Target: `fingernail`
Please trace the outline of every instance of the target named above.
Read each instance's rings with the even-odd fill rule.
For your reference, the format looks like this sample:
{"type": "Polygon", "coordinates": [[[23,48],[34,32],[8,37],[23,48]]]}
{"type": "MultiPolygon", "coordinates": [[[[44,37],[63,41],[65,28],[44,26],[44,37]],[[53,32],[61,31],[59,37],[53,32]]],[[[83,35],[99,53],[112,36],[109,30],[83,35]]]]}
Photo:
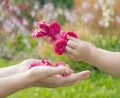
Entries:
{"type": "Polygon", "coordinates": [[[71,68],[71,73],[73,73],[73,70],[71,68]]]}

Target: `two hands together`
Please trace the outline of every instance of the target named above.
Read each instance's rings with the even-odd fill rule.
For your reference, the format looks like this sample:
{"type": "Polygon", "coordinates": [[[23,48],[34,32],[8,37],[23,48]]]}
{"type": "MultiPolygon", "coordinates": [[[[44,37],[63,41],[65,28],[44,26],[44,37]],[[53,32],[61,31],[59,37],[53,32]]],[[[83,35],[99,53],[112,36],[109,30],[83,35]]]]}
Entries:
{"type": "MultiPolygon", "coordinates": [[[[4,97],[9,95],[19,90],[31,87],[49,87],[51,88],[68,86],[72,85],[88,77],[89,77],[90,73],[88,70],[84,71],[74,74],[74,73],[65,77],[61,76],[61,74],[69,74],[71,73],[71,69],[67,66],[56,67],[42,66],[32,67],[34,68],[29,69],[29,67],[32,63],[36,63],[40,61],[39,60],[31,59],[27,60],[26,60],[21,63],[14,66],[3,68],[0,69],[0,88],[1,86],[0,93],[0,98],[4,98],[4,97]]],[[[70,59],[76,61],[81,61],[81,60],[86,62],[89,64],[93,65],[99,69],[111,75],[115,76],[120,77],[120,72],[119,74],[120,66],[119,67],[120,63],[119,57],[120,59],[120,53],[118,52],[113,52],[105,50],[98,48],[91,44],[91,43],[79,40],[72,37],[68,36],[69,41],[67,43],[65,55],[70,59]]],[[[48,37],[43,37],[43,40],[52,44],[52,42],[50,38],[48,37]]]]}
{"type": "MultiPolygon", "coordinates": [[[[70,36],[67,36],[68,42],[67,41],[66,52],[64,54],[70,59],[74,61],[83,61],[95,67],[108,74],[112,76],[119,77],[120,77],[120,52],[114,52],[107,50],[99,48],[88,42],[74,38],[70,36]]],[[[53,44],[50,37],[46,36],[47,37],[43,37],[42,39],[49,43],[53,44]]]]}

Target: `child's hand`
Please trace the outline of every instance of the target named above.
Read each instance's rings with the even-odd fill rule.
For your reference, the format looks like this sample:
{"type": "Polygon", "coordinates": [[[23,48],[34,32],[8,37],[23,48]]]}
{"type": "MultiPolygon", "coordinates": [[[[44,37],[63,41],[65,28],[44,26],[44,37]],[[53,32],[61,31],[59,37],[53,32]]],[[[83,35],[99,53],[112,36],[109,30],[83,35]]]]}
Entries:
{"type": "Polygon", "coordinates": [[[89,58],[87,57],[91,57],[90,56],[91,47],[96,47],[91,44],[87,42],[79,40],[79,39],[74,38],[70,36],[67,36],[68,40],[69,40],[66,47],[66,53],[65,53],[68,58],[75,61],[82,61],[80,60],[85,61],[89,58]]]}

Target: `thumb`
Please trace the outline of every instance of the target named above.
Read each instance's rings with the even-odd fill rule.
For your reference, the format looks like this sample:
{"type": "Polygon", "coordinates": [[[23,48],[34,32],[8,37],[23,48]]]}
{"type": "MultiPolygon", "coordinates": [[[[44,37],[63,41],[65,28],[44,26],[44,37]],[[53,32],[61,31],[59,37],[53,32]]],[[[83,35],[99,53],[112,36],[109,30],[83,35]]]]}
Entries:
{"type": "Polygon", "coordinates": [[[72,71],[69,67],[65,67],[61,66],[62,67],[50,67],[47,73],[47,76],[50,76],[60,74],[71,74],[72,72],[72,71]]]}
{"type": "Polygon", "coordinates": [[[68,40],[77,41],[77,39],[71,36],[67,35],[67,38],[68,40]]]}

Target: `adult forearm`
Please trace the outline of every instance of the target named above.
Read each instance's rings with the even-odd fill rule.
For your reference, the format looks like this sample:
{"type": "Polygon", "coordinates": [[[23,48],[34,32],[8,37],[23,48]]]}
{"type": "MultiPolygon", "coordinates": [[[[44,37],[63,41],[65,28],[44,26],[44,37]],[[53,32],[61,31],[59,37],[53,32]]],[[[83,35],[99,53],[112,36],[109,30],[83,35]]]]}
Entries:
{"type": "Polygon", "coordinates": [[[114,52],[108,51],[101,49],[92,47],[89,59],[87,59],[87,62],[92,65],[105,72],[113,76],[120,77],[120,52],[114,52]]]}
{"type": "Polygon", "coordinates": [[[21,74],[19,74],[7,77],[3,78],[0,79],[0,98],[3,98],[19,90],[29,87],[29,83],[26,83],[30,80],[27,81],[27,75],[23,73],[21,74]]]}
{"type": "Polygon", "coordinates": [[[7,67],[3,68],[0,68],[0,78],[12,75],[16,73],[17,73],[18,69],[17,71],[18,67],[16,65],[14,66],[7,67]]]}

